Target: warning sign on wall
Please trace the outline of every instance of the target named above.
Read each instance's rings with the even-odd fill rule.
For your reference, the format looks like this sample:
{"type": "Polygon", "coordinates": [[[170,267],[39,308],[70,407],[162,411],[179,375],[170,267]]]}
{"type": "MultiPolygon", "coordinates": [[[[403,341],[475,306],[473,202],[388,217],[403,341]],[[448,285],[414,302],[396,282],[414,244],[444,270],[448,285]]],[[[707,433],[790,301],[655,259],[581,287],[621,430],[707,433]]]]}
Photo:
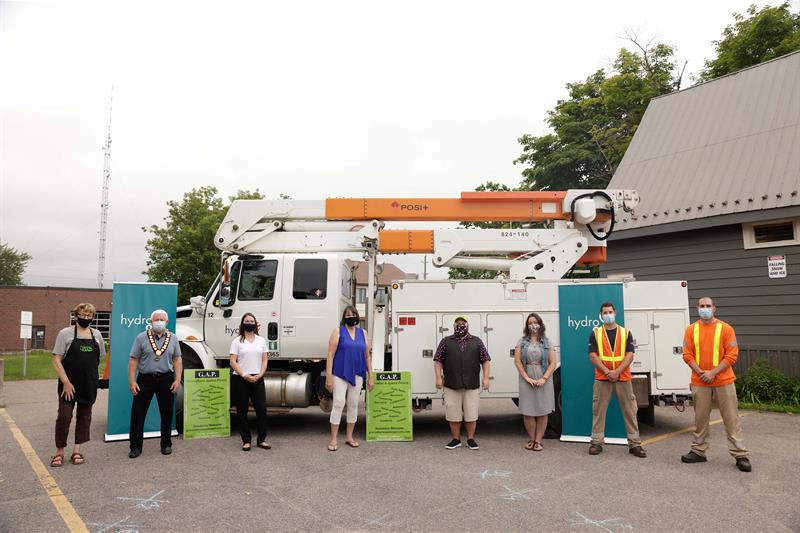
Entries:
{"type": "Polygon", "coordinates": [[[786,260],[785,256],[780,255],[778,256],[768,256],[768,272],[769,278],[783,278],[787,277],[787,273],[786,260]]]}

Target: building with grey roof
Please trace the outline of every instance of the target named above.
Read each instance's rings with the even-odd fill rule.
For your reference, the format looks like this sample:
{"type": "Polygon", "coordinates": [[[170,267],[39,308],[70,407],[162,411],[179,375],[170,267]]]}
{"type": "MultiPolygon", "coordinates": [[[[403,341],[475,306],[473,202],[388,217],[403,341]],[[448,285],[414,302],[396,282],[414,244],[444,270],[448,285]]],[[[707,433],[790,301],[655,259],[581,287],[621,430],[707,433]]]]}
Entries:
{"type": "Polygon", "coordinates": [[[740,372],[758,356],[765,356],[786,372],[800,377],[800,51],[651,101],[609,188],[638,190],[641,201],[634,214],[621,214],[608,244],[608,261],[601,271],[607,275],[631,274],[641,280],[680,279],[687,280],[693,320],[697,298],[708,294],[716,300],[720,318],[735,326],[742,355],[736,370],[740,372]]]}

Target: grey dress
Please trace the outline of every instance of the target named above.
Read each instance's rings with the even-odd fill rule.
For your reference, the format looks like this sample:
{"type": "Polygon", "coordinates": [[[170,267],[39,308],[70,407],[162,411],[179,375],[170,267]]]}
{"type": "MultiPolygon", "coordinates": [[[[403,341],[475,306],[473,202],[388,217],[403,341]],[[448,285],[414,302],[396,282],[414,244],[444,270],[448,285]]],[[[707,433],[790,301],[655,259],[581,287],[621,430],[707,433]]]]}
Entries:
{"type": "MultiPolygon", "coordinates": [[[[546,381],[545,386],[535,387],[528,383],[519,375],[519,411],[526,416],[544,416],[554,411],[555,404],[552,377],[546,381]]],[[[528,376],[533,380],[541,379],[549,364],[547,348],[540,342],[529,342],[525,351],[520,353],[521,360],[528,376]]]]}

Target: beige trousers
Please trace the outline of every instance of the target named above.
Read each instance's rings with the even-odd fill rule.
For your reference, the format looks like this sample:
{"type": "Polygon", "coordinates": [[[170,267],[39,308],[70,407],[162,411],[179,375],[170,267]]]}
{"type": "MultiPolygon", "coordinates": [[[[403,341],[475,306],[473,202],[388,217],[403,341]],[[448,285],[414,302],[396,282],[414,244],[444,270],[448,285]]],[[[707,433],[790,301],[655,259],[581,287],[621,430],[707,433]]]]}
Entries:
{"type": "Polygon", "coordinates": [[[637,416],[638,408],[631,381],[619,382],[596,380],[594,382],[592,412],[593,416],[591,444],[603,444],[605,429],[607,409],[611,399],[612,393],[615,393],[620,406],[626,428],[628,443],[629,447],[641,446],[641,440],[639,434],[637,416]]]}
{"type": "Polygon", "coordinates": [[[691,385],[695,414],[695,429],[693,441],[691,448],[698,455],[705,456],[709,446],[708,442],[710,414],[714,403],[718,408],[723,420],[729,444],[729,453],[735,458],[746,458],[750,454],[743,443],[743,434],[738,413],[738,401],[734,382],[727,385],[716,387],[691,385]]]}

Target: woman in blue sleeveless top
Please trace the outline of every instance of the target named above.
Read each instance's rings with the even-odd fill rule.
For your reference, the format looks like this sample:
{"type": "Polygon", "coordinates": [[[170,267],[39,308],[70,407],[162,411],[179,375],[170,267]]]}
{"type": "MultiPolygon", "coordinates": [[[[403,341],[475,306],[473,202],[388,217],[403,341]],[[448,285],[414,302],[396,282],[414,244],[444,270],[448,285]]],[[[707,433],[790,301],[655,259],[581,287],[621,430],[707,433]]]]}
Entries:
{"type": "Polygon", "coordinates": [[[357,418],[360,391],[366,378],[369,391],[373,389],[373,380],[371,374],[371,350],[369,346],[367,332],[358,326],[359,314],[354,306],[346,306],[339,327],[332,332],[329,341],[326,370],[326,388],[333,393],[333,403],[330,417],[331,435],[328,450],[335,452],[338,448],[337,437],[343,409],[347,406],[346,445],[355,448],[360,446],[353,436],[353,432],[357,418]]]}

